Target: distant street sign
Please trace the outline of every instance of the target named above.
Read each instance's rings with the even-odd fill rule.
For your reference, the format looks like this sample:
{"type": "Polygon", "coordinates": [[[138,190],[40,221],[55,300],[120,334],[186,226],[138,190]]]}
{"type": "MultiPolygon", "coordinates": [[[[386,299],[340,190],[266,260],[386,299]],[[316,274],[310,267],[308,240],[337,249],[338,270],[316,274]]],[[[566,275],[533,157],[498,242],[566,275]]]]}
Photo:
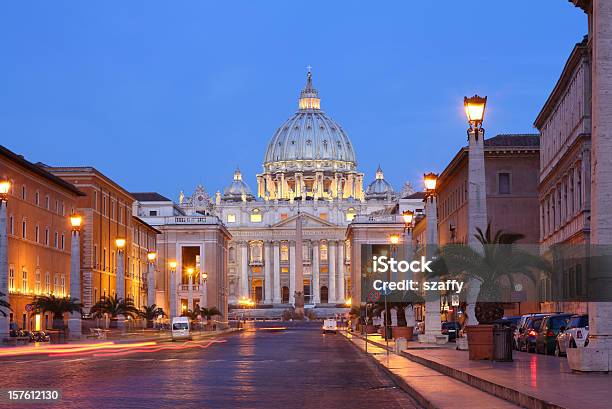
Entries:
{"type": "Polygon", "coordinates": [[[33,311],[34,308],[32,304],[28,303],[30,304],[26,304],[25,308],[27,312],[29,312],[33,311]]]}
{"type": "Polygon", "coordinates": [[[373,290],[372,290],[368,293],[367,297],[367,301],[370,302],[374,303],[378,301],[379,300],[381,295],[379,291],[373,290]]]}

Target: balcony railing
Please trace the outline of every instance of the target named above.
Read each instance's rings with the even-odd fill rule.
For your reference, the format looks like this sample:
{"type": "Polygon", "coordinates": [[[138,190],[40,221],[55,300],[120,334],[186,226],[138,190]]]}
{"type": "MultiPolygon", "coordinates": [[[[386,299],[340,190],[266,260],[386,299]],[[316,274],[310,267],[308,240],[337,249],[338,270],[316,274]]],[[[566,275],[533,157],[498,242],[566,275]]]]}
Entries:
{"type": "MultiPolygon", "coordinates": [[[[182,284],[180,287],[181,291],[189,292],[189,285],[187,284],[182,284]]],[[[192,287],[192,291],[197,292],[195,291],[199,291],[199,284],[193,284],[192,287]]]]}
{"type": "Polygon", "coordinates": [[[358,214],[353,218],[353,223],[403,223],[401,215],[394,214],[378,215],[364,215],[358,214]]]}
{"type": "Polygon", "coordinates": [[[175,216],[165,217],[165,224],[204,224],[208,225],[215,224],[219,224],[219,219],[215,216],[211,216],[195,215],[193,216],[175,216]]]}

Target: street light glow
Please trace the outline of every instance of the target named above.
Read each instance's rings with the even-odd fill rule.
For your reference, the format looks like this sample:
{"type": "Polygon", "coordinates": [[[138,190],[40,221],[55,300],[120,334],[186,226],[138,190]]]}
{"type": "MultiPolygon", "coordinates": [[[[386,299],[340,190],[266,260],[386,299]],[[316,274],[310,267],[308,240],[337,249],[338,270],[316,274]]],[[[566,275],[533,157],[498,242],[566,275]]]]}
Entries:
{"type": "Polygon", "coordinates": [[[190,267],[188,269],[187,267],[187,272],[189,276],[192,276],[194,272],[194,268],[190,267]]]}
{"type": "Polygon", "coordinates": [[[414,212],[409,210],[407,210],[402,213],[404,224],[408,226],[411,225],[414,216],[414,212]]]}
{"type": "Polygon", "coordinates": [[[479,127],[483,123],[487,99],[486,95],[484,98],[477,95],[474,95],[472,98],[464,97],[464,108],[469,122],[471,126],[475,127],[479,127]]]}
{"type": "Polygon", "coordinates": [[[10,181],[6,180],[1,180],[0,183],[0,195],[7,195],[10,189],[11,185],[10,181]]]}
{"type": "Polygon", "coordinates": [[[79,228],[81,228],[80,227],[82,223],[82,218],[80,215],[76,214],[72,214],[70,217],[70,221],[71,225],[75,230],[79,228]]]}
{"type": "Polygon", "coordinates": [[[208,276],[209,275],[205,272],[202,272],[201,277],[202,275],[202,279],[206,280],[208,276]]]}
{"type": "Polygon", "coordinates": [[[175,270],[176,270],[177,266],[177,262],[174,260],[172,260],[168,262],[170,269],[175,270]]]}
{"type": "Polygon", "coordinates": [[[118,249],[123,249],[125,247],[126,243],[126,239],[122,238],[117,238],[115,241],[116,245],[118,249]]]}
{"type": "Polygon", "coordinates": [[[434,192],[436,188],[437,185],[438,175],[434,174],[436,173],[429,173],[424,175],[424,183],[425,187],[428,192],[434,192]]]}
{"type": "Polygon", "coordinates": [[[147,257],[150,262],[154,262],[157,256],[157,253],[153,251],[151,251],[147,253],[147,257]]]}
{"type": "Polygon", "coordinates": [[[399,243],[400,239],[400,235],[398,234],[392,234],[389,236],[389,240],[391,244],[395,245],[399,243]]]}

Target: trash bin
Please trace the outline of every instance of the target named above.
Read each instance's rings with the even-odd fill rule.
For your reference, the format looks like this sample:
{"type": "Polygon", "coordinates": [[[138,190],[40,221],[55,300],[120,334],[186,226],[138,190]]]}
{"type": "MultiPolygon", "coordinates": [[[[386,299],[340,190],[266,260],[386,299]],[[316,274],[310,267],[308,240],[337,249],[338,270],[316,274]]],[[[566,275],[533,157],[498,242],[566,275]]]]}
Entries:
{"type": "Polygon", "coordinates": [[[493,360],[501,362],[512,362],[512,332],[510,327],[495,326],[493,330],[493,360]]]}

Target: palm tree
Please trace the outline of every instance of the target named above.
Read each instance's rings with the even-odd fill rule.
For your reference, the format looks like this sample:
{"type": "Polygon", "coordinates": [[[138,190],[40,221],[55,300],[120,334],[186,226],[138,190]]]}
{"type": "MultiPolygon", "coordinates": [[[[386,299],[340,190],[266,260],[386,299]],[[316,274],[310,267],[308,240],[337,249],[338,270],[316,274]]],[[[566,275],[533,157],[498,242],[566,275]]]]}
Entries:
{"type": "Polygon", "coordinates": [[[146,320],[147,325],[148,329],[153,327],[153,322],[159,315],[164,316],[166,315],[162,308],[155,305],[157,304],[153,304],[150,306],[142,306],[138,314],[140,317],[146,320]]]}
{"type": "Polygon", "coordinates": [[[135,306],[133,300],[130,298],[119,298],[116,294],[112,297],[106,296],[92,306],[90,311],[94,316],[101,317],[105,314],[108,314],[111,318],[111,325],[116,327],[117,317],[120,315],[133,318],[139,315],[139,311],[135,306]]]}
{"type": "Polygon", "coordinates": [[[57,297],[53,295],[47,296],[37,296],[32,303],[34,312],[46,314],[48,312],[53,314],[52,329],[65,329],[63,317],[64,313],[82,312],[82,304],[78,302],[76,298],[66,297],[57,297]]]}
{"type": "Polygon", "coordinates": [[[489,324],[503,317],[504,311],[501,301],[501,289],[503,281],[507,280],[513,289],[517,276],[524,276],[536,284],[538,271],[550,271],[550,264],[541,257],[519,248],[515,244],[526,236],[521,234],[511,233],[499,230],[492,236],[490,223],[488,223],[486,231],[477,228],[474,236],[482,247],[482,253],[477,251],[466,245],[447,245],[442,247],[439,252],[440,257],[431,264],[433,272],[428,274],[431,278],[447,275],[464,278],[465,280],[474,279],[480,283],[480,289],[477,300],[475,312],[477,321],[482,324],[489,324]]]}
{"type": "Polygon", "coordinates": [[[195,310],[184,310],[181,315],[182,316],[190,317],[188,318],[192,321],[193,321],[197,320],[199,315],[201,314],[200,310],[197,308],[193,309],[195,310]]]}
{"type": "Polygon", "coordinates": [[[210,321],[213,316],[222,316],[222,314],[214,305],[213,307],[205,308],[201,308],[200,310],[200,314],[204,317],[206,317],[207,321],[210,321]]]}
{"type": "Polygon", "coordinates": [[[0,314],[5,317],[7,316],[7,314],[3,309],[11,310],[10,303],[4,299],[5,295],[4,293],[0,292],[0,314]]]}

